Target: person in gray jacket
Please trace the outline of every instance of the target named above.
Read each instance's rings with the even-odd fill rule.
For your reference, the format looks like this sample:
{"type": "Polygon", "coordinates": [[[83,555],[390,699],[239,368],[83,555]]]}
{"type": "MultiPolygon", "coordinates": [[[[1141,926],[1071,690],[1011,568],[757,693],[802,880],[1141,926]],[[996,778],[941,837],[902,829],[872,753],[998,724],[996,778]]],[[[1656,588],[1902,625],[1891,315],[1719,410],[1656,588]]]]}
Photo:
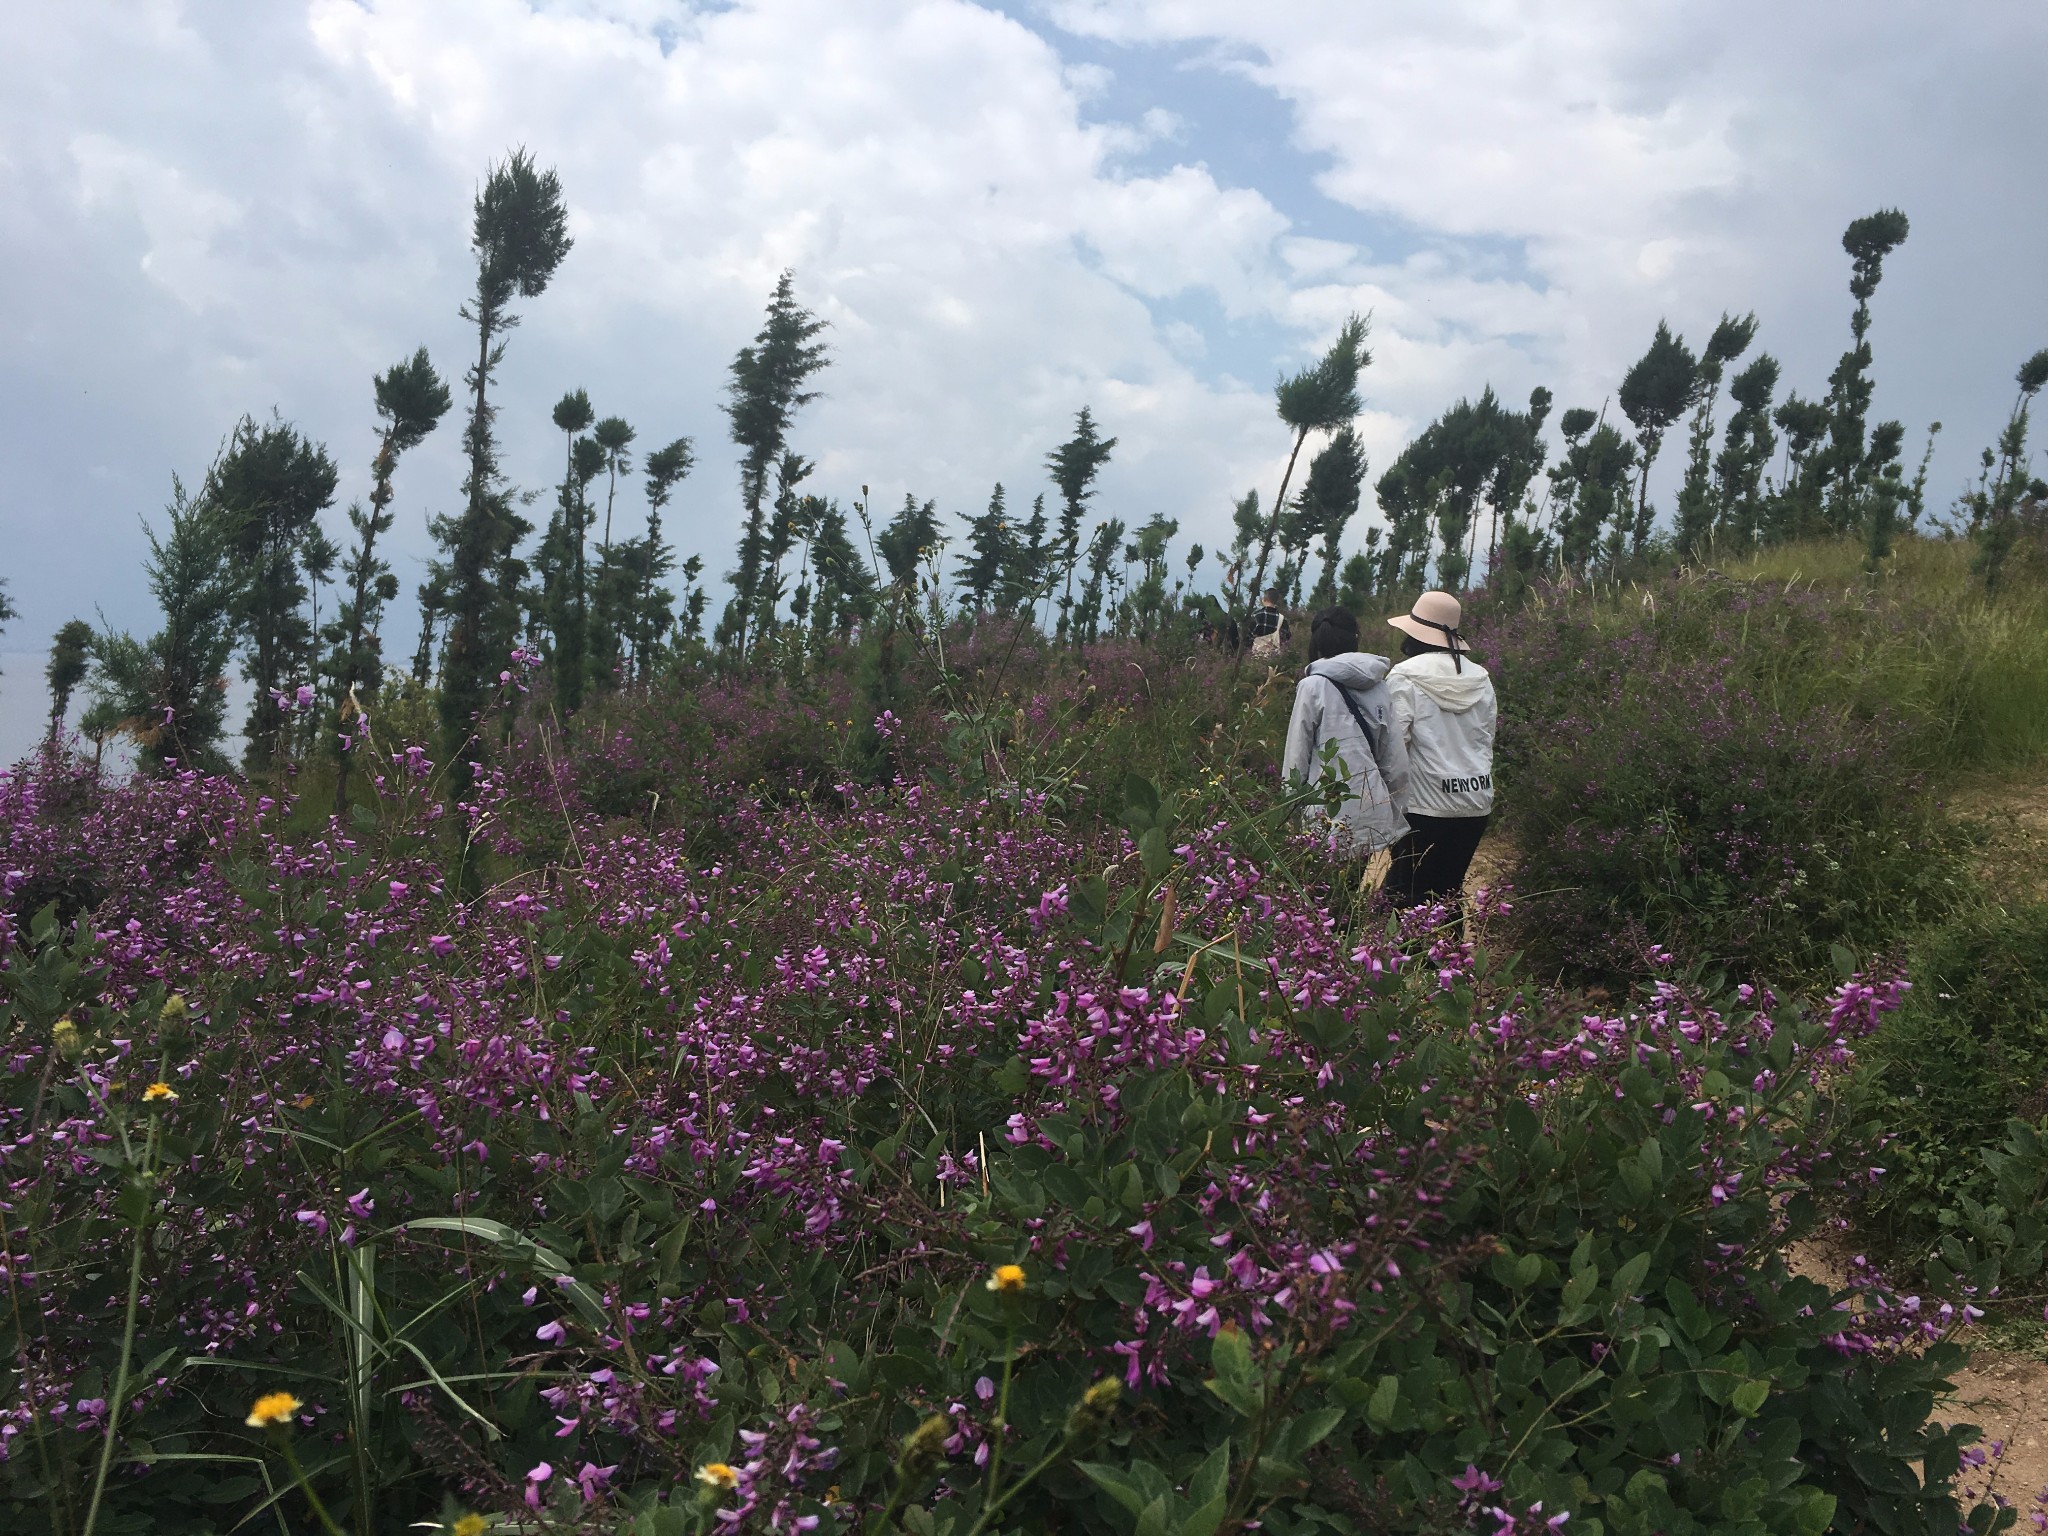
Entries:
{"type": "Polygon", "coordinates": [[[1290,786],[1320,783],[1324,771],[1324,745],[1334,743],[1332,764],[1345,789],[1333,818],[1323,805],[1311,805],[1304,814],[1313,826],[1327,822],[1332,852],[1344,859],[1362,859],[1397,842],[1408,829],[1400,808],[1410,780],[1407,750],[1395,726],[1392,701],[1384,681],[1389,671],[1388,658],[1358,651],[1358,620],[1346,610],[1332,607],[1317,614],[1311,623],[1311,664],[1298,684],[1285,741],[1283,780],[1290,786]]]}

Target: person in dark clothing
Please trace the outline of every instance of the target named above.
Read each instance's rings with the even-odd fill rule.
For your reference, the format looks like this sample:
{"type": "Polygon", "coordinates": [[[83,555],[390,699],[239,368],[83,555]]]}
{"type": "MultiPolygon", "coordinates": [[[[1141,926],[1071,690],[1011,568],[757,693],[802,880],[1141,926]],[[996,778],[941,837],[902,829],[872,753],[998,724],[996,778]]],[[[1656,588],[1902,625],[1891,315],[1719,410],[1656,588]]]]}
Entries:
{"type": "Polygon", "coordinates": [[[1265,591],[1260,605],[1249,618],[1250,650],[1254,658],[1277,659],[1288,643],[1291,633],[1280,589],[1276,586],[1265,591]]]}

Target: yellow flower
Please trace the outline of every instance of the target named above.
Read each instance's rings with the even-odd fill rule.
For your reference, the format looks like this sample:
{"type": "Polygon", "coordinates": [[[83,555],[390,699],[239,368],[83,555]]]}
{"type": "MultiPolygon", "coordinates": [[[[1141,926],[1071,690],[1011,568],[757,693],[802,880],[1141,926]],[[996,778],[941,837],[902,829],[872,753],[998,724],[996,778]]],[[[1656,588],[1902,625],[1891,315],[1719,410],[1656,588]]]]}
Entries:
{"type": "Polygon", "coordinates": [[[160,1007],[159,1019],[166,1024],[175,1024],[184,1020],[188,1013],[188,1006],[182,994],[172,993],[160,1007]]]}
{"type": "Polygon", "coordinates": [[[68,1015],[59,1019],[53,1027],[53,1044],[61,1058],[68,1062],[75,1062],[82,1053],[82,1044],[79,1032],[73,1020],[68,1015]]]}
{"type": "Polygon", "coordinates": [[[245,1421],[249,1427],[256,1428],[288,1424],[304,1404],[289,1392],[280,1391],[264,1395],[257,1400],[245,1421]]]}
{"type": "Polygon", "coordinates": [[[159,1081],[150,1084],[145,1090],[143,1096],[144,1102],[177,1101],[178,1095],[167,1083],[159,1081]]]}
{"type": "Polygon", "coordinates": [[[481,1514],[470,1513],[458,1518],[451,1528],[452,1536],[483,1536],[488,1528],[488,1522],[481,1514]]]}
{"type": "Polygon", "coordinates": [[[709,1487],[727,1491],[737,1486],[738,1474],[731,1465],[721,1462],[712,1462],[700,1467],[696,1474],[697,1480],[709,1487]]]}
{"type": "Polygon", "coordinates": [[[1024,1269],[1018,1264],[1004,1264],[995,1267],[985,1284],[988,1290],[1003,1294],[1018,1294],[1025,1288],[1026,1278],[1024,1269]]]}

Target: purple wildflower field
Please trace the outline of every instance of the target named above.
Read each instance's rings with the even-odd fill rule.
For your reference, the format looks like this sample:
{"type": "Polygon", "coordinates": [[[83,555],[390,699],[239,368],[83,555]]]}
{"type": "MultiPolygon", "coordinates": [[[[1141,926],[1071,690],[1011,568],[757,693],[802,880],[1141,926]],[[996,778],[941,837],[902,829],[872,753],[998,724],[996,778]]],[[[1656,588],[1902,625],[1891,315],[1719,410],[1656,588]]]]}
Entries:
{"type": "MultiPolygon", "coordinates": [[[[1647,982],[1621,1002],[1530,979],[1510,961],[1519,897],[1483,892],[1469,914],[1332,906],[1328,871],[1295,835],[1258,743],[1271,691],[1231,715],[1229,662],[1117,641],[1074,663],[1031,649],[995,704],[923,677],[878,711],[849,664],[803,682],[731,677],[619,696],[563,733],[538,709],[509,710],[501,745],[463,802],[425,749],[362,741],[357,812],[329,819],[320,798],[185,771],[115,782],[58,753],[0,774],[6,1291],[11,1373],[0,1420],[4,1530],[384,1530],[1084,1532],[1988,1530],[2010,1517],[1959,1492],[1975,1433],[1936,1410],[1961,1330],[1999,1280],[1988,1249],[1911,1295],[1865,1264],[1837,1289],[1793,1273],[1783,1255],[1878,1178],[1878,1134],[1839,1086],[1905,983],[1884,967],[1794,995],[1719,977],[1649,941],[1633,957],[1647,982]]],[[[975,676],[997,643],[958,636],[949,677],[975,676]]]]}

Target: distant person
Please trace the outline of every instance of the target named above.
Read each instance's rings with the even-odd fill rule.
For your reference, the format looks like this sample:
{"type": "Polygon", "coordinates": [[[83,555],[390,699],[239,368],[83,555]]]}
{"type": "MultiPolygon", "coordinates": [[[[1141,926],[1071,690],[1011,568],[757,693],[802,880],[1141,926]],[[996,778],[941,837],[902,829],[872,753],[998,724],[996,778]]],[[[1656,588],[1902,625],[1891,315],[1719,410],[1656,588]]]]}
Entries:
{"type": "Polygon", "coordinates": [[[1249,619],[1250,653],[1254,658],[1270,661],[1278,660],[1290,637],[1290,628],[1280,589],[1275,587],[1267,590],[1249,619]]]}
{"type": "Polygon", "coordinates": [[[1335,743],[1334,759],[1345,788],[1333,819],[1323,805],[1311,805],[1305,814],[1312,825],[1327,822],[1332,850],[1340,859],[1361,861],[1397,842],[1407,828],[1399,808],[1410,777],[1407,753],[1395,724],[1392,699],[1385,683],[1390,668],[1387,657],[1359,652],[1359,623],[1347,609],[1329,608],[1316,614],[1311,623],[1311,662],[1298,685],[1285,740],[1282,779],[1290,786],[1321,781],[1325,743],[1335,743]]]}
{"type": "Polygon", "coordinates": [[[1410,613],[1386,621],[1403,634],[1402,659],[1386,674],[1396,734],[1402,745],[1409,775],[1402,807],[1408,830],[1394,846],[1384,889],[1397,904],[1407,906],[1442,900],[1457,901],[1494,805],[1493,752],[1497,702],[1491,677],[1474,659],[1460,632],[1461,605],[1451,594],[1434,590],[1420,595],[1410,613]]]}

